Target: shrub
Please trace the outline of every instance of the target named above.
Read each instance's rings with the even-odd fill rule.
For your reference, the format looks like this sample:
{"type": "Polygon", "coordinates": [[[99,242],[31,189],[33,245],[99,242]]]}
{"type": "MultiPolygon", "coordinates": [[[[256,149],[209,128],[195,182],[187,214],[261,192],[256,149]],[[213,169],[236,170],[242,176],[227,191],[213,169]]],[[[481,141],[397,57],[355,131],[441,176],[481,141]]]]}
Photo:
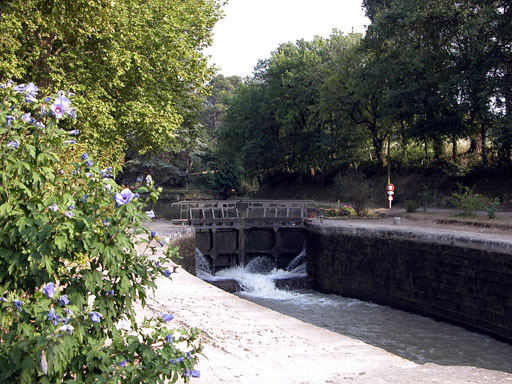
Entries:
{"type": "Polygon", "coordinates": [[[159,193],[154,187],[151,179],[136,192],[119,186],[111,179],[116,169],[99,167],[95,159],[85,152],[64,165],[61,159],[68,155],[79,132],[75,130],[66,131],[58,126],[76,114],[67,95],[62,92],[42,100],[37,99],[38,89],[32,84],[17,86],[8,83],[0,86],[0,175],[3,184],[0,193],[0,356],[0,382],[82,383],[97,382],[120,383],[153,383],[199,375],[193,369],[202,346],[196,344],[198,330],[171,330],[166,325],[172,318],[172,314],[163,314],[157,318],[145,320],[143,324],[136,324],[133,302],[138,299],[144,305],[148,290],[156,288],[155,281],[158,276],[171,274],[164,265],[175,251],[166,247],[163,256],[155,256],[157,248],[166,246],[165,241],[143,227],[142,222],[150,219],[152,212],[143,212],[145,202],[138,194],[145,194],[155,202],[159,193]],[[136,246],[144,246],[144,256],[137,253],[136,246]]]}
{"type": "Polygon", "coordinates": [[[329,217],[347,217],[352,215],[355,213],[354,209],[346,205],[341,205],[338,200],[338,203],[336,207],[331,208],[326,211],[325,215],[329,217]]]}
{"type": "Polygon", "coordinates": [[[356,215],[360,217],[368,215],[368,207],[372,201],[372,192],[370,184],[366,178],[361,173],[351,173],[341,178],[337,178],[336,182],[342,190],[343,195],[350,203],[355,211],[356,215]]]}
{"type": "Polygon", "coordinates": [[[485,208],[486,211],[488,215],[488,218],[491,219],[495,218],[495,213],[498,209],[501,204],[500,200],[498,197],[494,197],[496,198],[488,204],[485,208]]]}
{"type": "Polygon", "coordinates": [[[419,203],[413,200],[406,200],[405,203],[405,208],[408,213],[416,212],[419,207],[419,203]]]}
{"type": "Polygon", "coordinates": [[[450,203],[454,205],[456,209],[462,210],[464,214],[469,215],[473,214],[474,210],[483,209],[485,200],[482,196],[473,192],[474,187],[470,188],[459,183],[458,184],[458,192],[453,192],[451,196],[448,200],[450,203]]]}
{"type": "MultiPolygon", "coordinates": [[[[434,195],[432,191],[424,184],[423,183],[422,190],[422,191],[418,193],[418,198],[423,205],[424,210],[426,213],[428,204],[434,202],[434,195]]],[[[420,207],[418,205],[418,207],[416,209],[420,207]]]]}

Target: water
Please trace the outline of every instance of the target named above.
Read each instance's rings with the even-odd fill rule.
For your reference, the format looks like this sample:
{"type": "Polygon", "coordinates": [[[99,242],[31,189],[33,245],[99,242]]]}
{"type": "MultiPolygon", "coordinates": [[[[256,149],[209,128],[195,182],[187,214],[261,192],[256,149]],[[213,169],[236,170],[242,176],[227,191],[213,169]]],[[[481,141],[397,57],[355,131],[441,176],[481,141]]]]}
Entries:
{"type": "Polygon", "coordinates": [[[364,301],[319,293],[315,291],[295,291],[293,298],[277,299],[258,297],[241,292],[240,296],[258,304],[295,318],[368,343],[420,364],[431,363],[446,365],[473,366],[512,373],[512,345],[501,342],[486,336],[468,331],[462,328],[421,316],[364,301]]]}
{"type": "Polygon", "coordinates": [[[305,269],[305,262],[295,267],[292,261],[287,269],[293,269],[288,271],[273,269],[263,274],[249,272],[247,268],[238,267],[222,270],[209,279],[236,279],[244,289],[239,296],[255,303],[301,320],[359,340],[383,349],[419,364],[432,363],[442,365],[473,366],[512,373],[512,345],[498,341],[486,336],[468,331],[462,328],[421,316],[364,301],[319,293],[315,291],[283,291],[275,288],[273,279],[305,275],[296,272],[305,269]]]}
{"type": "Polygon", "coordinates": [[[246,268],[238,267],[221,270],[214,276],[218,278],[232,279],[237,280],[243,291],[243,296],[249,298],[259,298],[279,300],[294,300],[298,295],[296,292],[277,289],[274,282],[275,279],[279,279],[297,277],[302,277],[305,275],[299,273],[281,270],[275,268],[270,271],[263,274],[250,272],[255,267],[250,262],[246,268]]]}

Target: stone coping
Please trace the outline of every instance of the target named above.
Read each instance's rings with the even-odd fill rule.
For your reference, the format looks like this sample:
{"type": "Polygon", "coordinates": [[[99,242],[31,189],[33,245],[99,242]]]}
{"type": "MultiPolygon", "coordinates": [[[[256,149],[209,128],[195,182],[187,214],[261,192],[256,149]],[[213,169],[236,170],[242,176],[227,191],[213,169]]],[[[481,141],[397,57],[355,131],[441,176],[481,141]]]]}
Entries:
{"type": "Polygon", "coordinates": [[[331,220],[327,222],[313,221],[306,224],[306,228],[326,235],[339,234],[344,234],[353,236],[372,237],[401,240],[441,244],[495,252],[507,254],[512,254],[512,237],[502,235],[484,234],[473,232],[465,232],[452,229],[425,228],[417,227],[407,227],[404,225],[394,225],[376,224],[368,222],[352,222],[345,220],[331,220]]]}

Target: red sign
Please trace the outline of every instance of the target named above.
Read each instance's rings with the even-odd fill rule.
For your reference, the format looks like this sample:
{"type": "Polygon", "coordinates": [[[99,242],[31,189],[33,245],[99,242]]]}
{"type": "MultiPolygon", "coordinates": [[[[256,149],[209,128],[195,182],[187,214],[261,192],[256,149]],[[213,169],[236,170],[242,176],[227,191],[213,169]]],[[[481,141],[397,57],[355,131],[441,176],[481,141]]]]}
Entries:
{"type": "Polygon", "coordinates": [[[394,185],[390,183],[390,184],[387,185],[387,191],[394,191],[394,185]]]}
{"type": "Polygon", "coordinates": [[[391,201],[389,202],[393,201],[393,195],[388,195],[388,201],[391,201]]]}

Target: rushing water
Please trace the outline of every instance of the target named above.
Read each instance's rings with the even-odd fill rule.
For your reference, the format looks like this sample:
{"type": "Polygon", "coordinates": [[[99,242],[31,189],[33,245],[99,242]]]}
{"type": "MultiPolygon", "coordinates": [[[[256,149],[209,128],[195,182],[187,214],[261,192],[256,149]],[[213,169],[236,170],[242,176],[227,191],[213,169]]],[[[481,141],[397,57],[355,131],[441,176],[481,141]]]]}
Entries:
{"type": "Polygon", "coordinates": [[[279,312],[384,349],[392,353],[420,364],[429,363],[444,365],[474,366],[488,369],[512,372],[512,345],[498,341],[486,336],[468,331],[462,328],[428,318],[368,302],[332,295],[322,294],[315,291],[283,291],[275,288],[273,279],[304,275],[297,272],[305,269],[305,264],[300,264],[293,271],[273,270],[264,274],[249,272],[254,266],[244,268],[238,267],[220,271],[209,279],[220,279],[225,278],[236,279],[245,290],[238,295],[246,299],[279,312]]]}

